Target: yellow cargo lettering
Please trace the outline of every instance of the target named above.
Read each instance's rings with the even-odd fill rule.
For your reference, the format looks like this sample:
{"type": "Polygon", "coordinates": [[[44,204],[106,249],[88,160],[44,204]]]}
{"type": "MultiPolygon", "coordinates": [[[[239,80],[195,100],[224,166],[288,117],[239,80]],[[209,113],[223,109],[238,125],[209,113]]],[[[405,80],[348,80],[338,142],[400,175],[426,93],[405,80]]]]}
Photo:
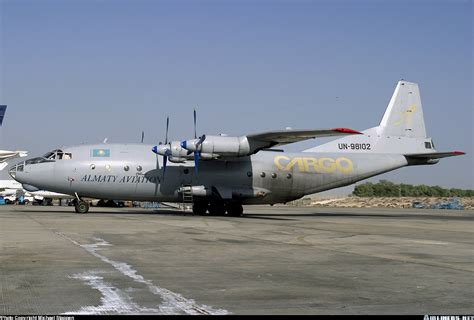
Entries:
{"type": "Polygon", "coordinates": [[[324,173],[332,173],[336,171],[336,164],[333,158],[320,158],[319,161],[320,171],[324,173]]]}
{"type": "Polygon", "coordinates": [[[302,172],[306,172],[303,170],[305,170],[303,162],[303,159],[300,157],[296,157],[292,159],[291,160],[288,164],[285,169],[285,171],[288,171],[292,169],[295,165],[296,164],[298,164],[298,171],[302,172]]]}
{"type": "Polygon", "coordinates": [[[278,156],[274,158],[274,163],[276,167],[280,170],[285,171],[286,166],[285,166],[281,164],[281,160],[284,160],[289,161],[290,159],[289,157],[285,156],[278,156]]]}
{"type": "Polygon", "coordinates": [[[304,162],[304,172],[318,172],[320,171],[319,168],[318,160],[315,158],[305,157],[303,158],[304,162]]]}
{"type": "Polygon", "coordinates": [[[296,166],[296,171],[300,172],[333,173],[337,171],[341,173],[346,174],[353,172],[353,164],[351,160],[347,158],[341,157],[335,159],[326,157],[318,159],[313,157],[296,157],[292,158],[285,156],[278,156],[274,158],[274,163],[277,168],[282,171],[290,171],[296,166]]]}
{"type": "Polygon", "coordinates": [[[336,159],[336,164],[339,172],[346,174],[351,173],[353,170],[353,166],[352,161],[346,158],[342,157],[336,159]]]}

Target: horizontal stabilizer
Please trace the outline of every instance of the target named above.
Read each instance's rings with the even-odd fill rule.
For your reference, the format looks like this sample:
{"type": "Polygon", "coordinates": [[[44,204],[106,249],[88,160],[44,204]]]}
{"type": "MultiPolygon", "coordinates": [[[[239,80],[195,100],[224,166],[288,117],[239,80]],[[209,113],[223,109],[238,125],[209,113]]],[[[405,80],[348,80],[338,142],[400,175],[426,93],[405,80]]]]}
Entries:
{"type": "Polygon", "coordinates": [[[267,132],[247,135],[248,140],[254,140],[271,143],[270,146],[281,145],[293,143],[309,139],[325,137],[338,136],[356,134],[363,134],[360,132],[352,129],[346,128],[336,128],[332,129],[306,130],[298,130],[292,129],[271,131],[267,132]]]}
{"type": "Polygon", "coordinates": [[[405,154],[406,157],[414,159],[438,159],[442,158],[456,156],[463,155],[466,153],[459,151],[454,151],[452,152],[441,152],[429,153],[409,154],[405,154]]]}

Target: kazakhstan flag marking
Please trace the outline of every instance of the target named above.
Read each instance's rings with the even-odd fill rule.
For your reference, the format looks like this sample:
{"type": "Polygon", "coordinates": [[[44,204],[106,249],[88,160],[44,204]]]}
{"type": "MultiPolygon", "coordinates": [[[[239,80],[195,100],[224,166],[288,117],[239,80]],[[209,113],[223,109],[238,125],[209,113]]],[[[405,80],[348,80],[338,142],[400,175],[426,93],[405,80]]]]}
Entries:
{"type": "Polygon", "coordinates": [[[110,150],[108,149],[93,149],[91,153],[92,157],[110,157],[110,150]]]}

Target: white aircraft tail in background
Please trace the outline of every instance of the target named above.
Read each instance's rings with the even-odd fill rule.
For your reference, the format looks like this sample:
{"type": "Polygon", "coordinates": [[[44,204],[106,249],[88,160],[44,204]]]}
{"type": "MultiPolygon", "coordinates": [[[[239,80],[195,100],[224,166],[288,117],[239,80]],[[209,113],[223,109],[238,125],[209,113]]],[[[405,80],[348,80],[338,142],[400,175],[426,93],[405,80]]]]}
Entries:
{"type": "MultiPolygon", "coordinates": [[[[29,154],[28,153],[27,151],[16,151],[0,150],[0,171],[4,169],[8,164],[6,160],[18,157],[25,157],[29,154]]],[[[0,127],[2,126],[5,115],[5,114],[7,107],[6,105],[0,105],[0,127]]]]}

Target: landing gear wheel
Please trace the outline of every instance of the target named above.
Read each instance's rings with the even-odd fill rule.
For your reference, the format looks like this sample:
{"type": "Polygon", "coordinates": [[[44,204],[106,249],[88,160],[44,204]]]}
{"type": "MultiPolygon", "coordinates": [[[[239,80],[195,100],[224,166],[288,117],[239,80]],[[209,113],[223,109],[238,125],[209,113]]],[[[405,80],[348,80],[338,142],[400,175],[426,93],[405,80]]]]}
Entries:
{"type": "Polygon", "coordinates": [[[226,206],[226,210],[229,216],[232,216],[237,217],[242,216],[243,212],[243,208],[241,204],[235,203],[230,203],[226,206]]]}
{"type": "Polygon", "coordinates": [[[226,210],[223,202],[211,202],[209,206],[209,214],[213,216],[221,216],[225,215],[226,210]]]}
{"type": "Polygon", "coordinates": [[[193,204],[193,214],[197,215],[201,215],[202,216],[206,215],[206,213],[208,209],[208,204],[205,202],[197,202],[193,204]]]}
{"type": "Polygon", "coordinates": [[[75,204],[75,209],[76,213],[83,214],[88,213],[89,209],[89,204],[86,202],[81,200],[75,204]]]}

